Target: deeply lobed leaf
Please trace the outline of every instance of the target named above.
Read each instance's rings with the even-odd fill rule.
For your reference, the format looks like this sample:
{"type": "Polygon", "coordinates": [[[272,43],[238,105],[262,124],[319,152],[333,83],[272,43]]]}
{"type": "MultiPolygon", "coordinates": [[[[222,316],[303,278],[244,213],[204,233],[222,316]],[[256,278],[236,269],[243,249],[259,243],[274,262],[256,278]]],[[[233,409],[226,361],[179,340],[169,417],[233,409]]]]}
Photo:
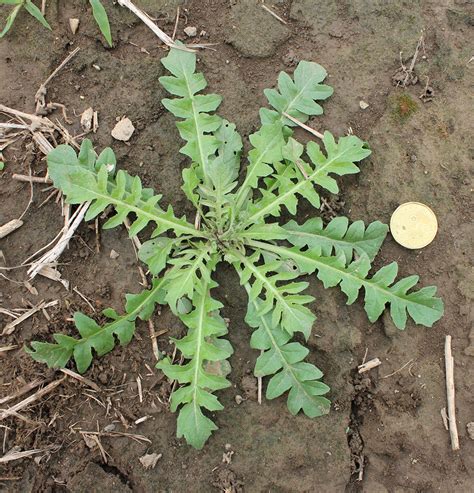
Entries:
{"type": "Polygon", "coordinates": [[[286,239],[294,246],[316,248],[321,249],[321,255],[327,257],[334,253],[338,257],[342,254],[345,258],[346,264],[353,260],[354,252],[360,255],[366,255],[372,261],[378,252],[388,232],[388,227],[377,220],[366,227],[362,221],[355,221],[349,225],[349,220],[345,217],[337,217],[330,221],[328,225],[324,227],[322,219],[317,216],[308,220],[300,226],[294,219],[283,226],[287,233],[286,239]]]}
{"type": "MultiPolygon", "coordinates": [[[[288,391],[287,405],[292,414],[297,414],[301,409],[309,417],[321,416],[328,413],[330,408],[330,401],[322,396],[330,391],[329,387],[320,381],[323,374],[316,366],[304,361],[310,351],[298,342],[290,342],[291,335],[279,325],[274,325],[271,313],[262,314],[263,299],[257,298],[249,301],[246,322],[255,329],[251,338],[251,347],[263,351],[257,359],[254,372],[256,377],[272,376],[267,385],[266,395],[267,399],[273,399],[288,391]]],[[[247,291],[250,295],[251,290],[250,286],[246,285],[247,291]]]]}
{"type": "Polygon", "coordinates": [[[223,305],[211,297],[209,290],[217,285],[211,279],[203,279],[195,285],[192,301],[194,309],[190,313],[180,315],[181,320],[188,328],[188,334],[180,340],[174,340],[177,347],[188,361],[185,365],[172,364],[168,359],[161,360],[157,365],[170,379],[177,380],[182,386],[171,394],[171,408],[174,412],[181,405],[177,425],[177,437],[185,436],[186,441],[198,449],[202,448],[216,426],[210,419],[203,414],[202,408],[212,411],[222,410],[222,406],[212,392],[230,386],[230,382],[223,375],[210,370],[212,366],[205,364],[211,362],[221,362],[230,357],[233,351],[229,342],[220,338],[227,333],[227,325],[218,312],[223,305]]]}
{"type": "Polygon", "coordinates": [[[77,339],[63,334],[54,334],[55,343],[48,343],[33,341],[30,348],[25,348],[34,360],[45,363],[52,368],[65,367],[71,358],[74,358],[79,373],[84,373],[91,365],[94,350],[99,357],[111,351],[116,346],[115,335],[122,346],[128,344],[132,338],[135,330],[135,321],[138,317],[144,320],[148,319],[152,314],[155,304],[164,302],[163,281],[155,279],[152,288],[137,295],[127,295],[126,313],[121,317],[112,309],[105,310],[103,314],[113,321],[100,327],[93,319],[79,312],[75,313],[74,320],[77,329],[81,337],[77,339]]]}
{"type": "Polygon", "coordinates": [[[316,271],[318,277],[323,283],[326,288],[339,285],[342,291],[347,295],[347,304],[352,304],[357,298],[362,287],[365,292],[365,302],[364,307],[370,321],[375,322],[382,314],[386,306],[390,304],[390,314],[393,321],[399,329],[405,329],[408,315],[418,324],[430,327],[443,316],[444,309],[442,299],[435,297],[436,288],[432,286],[423,288],[417,291],[410,291],[418,282],[418,276],[411,276],[401,279],[394,284],[398,271],[398,266],[395,262],[383,267],[370,278],[367,277],[371,266],[368,257],[364,254],[357,260],[346,266],[346,259],[343,253],[338,256],[322,256],[321,249],[313,248],[304,252],[297,247],[290,249],[258,241],[250,241],[249,244],[256,248],[275,253],[280,257],[293,260],[304,273],[310,274],[316,271]]]}

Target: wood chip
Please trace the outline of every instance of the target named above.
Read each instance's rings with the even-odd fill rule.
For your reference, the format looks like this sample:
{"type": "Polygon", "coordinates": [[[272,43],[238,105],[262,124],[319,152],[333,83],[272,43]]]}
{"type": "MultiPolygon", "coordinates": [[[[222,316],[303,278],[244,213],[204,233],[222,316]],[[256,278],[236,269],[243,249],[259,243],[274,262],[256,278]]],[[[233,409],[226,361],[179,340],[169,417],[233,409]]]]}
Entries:
{"type": "Polygon", "coordinates": [[[366,372],[381,365],[381,360],[380,362],[379,358],[375,358],[363,364],[358,366],[358,370],[359,374],[366,372]]]}
{"type": "Polygon", "coordinates": [[[23,221],[19,219],[13,219],[7,223],[2,226],[0,226],[0,239],[5,237],[7,236],[19,228],[23,225],[23,221]]]}
{"type": "Polygon", "coordinates": [[[447,334],[445,341],[445,359],[446,383],[448,410],[448,421],[451,440],[452,451],[460,450],[459,440],[456,421],[455,398],[454,371],[454,359],[452,355],[451,342],[451,336],[447,334]]]}

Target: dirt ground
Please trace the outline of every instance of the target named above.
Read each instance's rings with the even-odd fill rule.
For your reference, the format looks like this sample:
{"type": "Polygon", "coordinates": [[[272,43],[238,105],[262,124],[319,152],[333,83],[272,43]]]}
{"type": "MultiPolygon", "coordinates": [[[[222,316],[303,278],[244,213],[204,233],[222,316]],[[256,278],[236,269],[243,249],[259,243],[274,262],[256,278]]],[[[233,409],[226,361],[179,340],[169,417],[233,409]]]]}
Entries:
{"type": "MultiPolygon", "coordinates": [[[[220,393],[226,409],[215,416],[219,429],[200,452],[175,438],[175,417],[166,406],[171,385],[155,366],[147,325],[140,323],[133,343],[96,360],[85,376],[101,388],[99,393],[69,377],[18,417],[9,417],[0,423],[0,455],[13,448],[47,450],[33,457],[0,465],[0,490],[7,492],[182,492],[186,491],[309,492],[466,492],[474,490],[474,444],[465,427],[474,420],[473,375],[474,334],[469,338],[473,318],[472,215],[472,108],[474,8],[469,0],[325,0],[266,1],[288,24],[277,21],[254,0],[137,0],[166,32],[172,33],[177,5],[182,7],[178,35],[183,41],[185,24],[196,27],[201,41],[218,45],[199,54],[199,69],[205,73],[212,91],[224,95],[220,114],[235,123],[244,137],[258,128],[258,108],[264,104],[263,88],[274,86],[279,70],[292,71],[298,60],[313,60],[326,67],[335,95],[324,104],[325,114],[310,124],[342,136],[349,129],[369,142],[374,154],[363,163],[361,174],[342,181],[342,193],[332,203],[352,219],[389,221],[392,211],[403,201],[419,201],[428,204],[438,216],[439,232],[434,242],[421,251],[408,251],[388,237],[375,266],[397,260],[402,275],[420,273],[423,285],[437,285],[445,304],[445,317],[431,329],[410,325],[402,334],[385,318],[371,326],[359,302],[349,308],[338,289],[326,290],[313,278],[310,288],[318,318],[309,341],[311,358],[325,373],[325,380],[331,387],[332,410],[328,416],[314,420],[289,415],[284,398],[258,405],[252,370],[257,354],[248,348],[250,330],[243,321],[246,301],[234,275],[224,270],[218,277],[218,297],[225,302],[224,316],[230,319],[230,339],[236,351],[231,359],[233,386],[220,393]],[[446,406],[443,346],[445,333],[453,336],[457,412],[461,451],[453,453],[439,410],[446,406]],[[402,60],[408,64],[423,30],[425,43],[415,67],[419,82],[404,89],[395,86],[392,79],[402,60]],[[383,364],[361,378],[355,371],[367,350],[367,358],[379,357],[383,364]],[[155,468],[145,470],[138,458],[151,453],[163,454],[155,468]],[[420,100],[428,79],[435,94],[430,102],[420,100]],[[86,432],[102,432],[98,444],[86,432]],[[229,449],[234,452],[228,465],[222,458],[229,449]],[[137,375],[141,378],[143,402],[139,399],[137,375]],[[361,110],[361,99],[370,105],[361,110]]],[[[99,130],[91,136],[98,149],[112,144],[121,167],[138,174],[181,213],[191,212],[180,189],[181,170],[189,163],[178,152],[181,145],[174,122],[161,103],[164,93],[157,80],[164,72],[159,60],[166,52],[150,31],[125,10],[107,0],[115,48],[105,48],[86,2],[50,0],[46,11],[54,32],[48,32],[23,12],[12,30],[0,43],[0,103],[32,113],[37,88],[75,46],[82,49],[49,85],[48,100],[64,104],[74,123],[66,126],[72,135],[81,133],[79,116],[89,105],[99,112],[99,130]],[[128,145],[113,140],[109,133],[120,116],[127,115],[138,128],[128,145]],[[73,36],[67,24],[70,17],[80,18],[79,32],[73,36]]],[[[50,340],[52,332],[74,332],[70,317],[78,308],[92,317],[109,305],[120,311],[125,293],[140,291],[140,279],[133,247],[124,229],[101,232],[98,254],[94,227],[83,223],[61,260],[61,275],[89,299],[96,312],[74,291],[41,277],[34,281],[37,297],[25,288],[26,269],[2,271],[10,280],[0,279],[0,306],[7,309],[36,305],[41,300],[61,300],[57,306],[49,309],[50,322],[40,312],[0,339],[0,346],[15,345],[16,349],[0,353],[0,399],[39,377],[49,381],[64,376],[32,361],[21,347],[33,339],[50,340]],[[120,257],[109,258],[113,248],[120,257]]],[[[52,239],[63,225],[59,205],[51,201],[39,208],[48,193],[35,184],[33,201],[19,230],[0,241],[7,266],[15,266],[52,239]]],[[[29,185],[12,180],[12,173],[45,175],[45,161],[28,137],[9,147],[4,154],[5,169],[0,175],[0,225],[21,215],[30,197],[29,185]]],[[[167,337],[181,335],[183,327],[166,309],[152,318],[157,331],[167,329],[157,340],[161,350],[173,351],[167,337]]],[[[303,204],[298,219],[305,220],[313,212],[303,204]]],[[[0,328],[11,320],[0,313],[0,328]]],[[[65,122],[59,110],[49,116],[65,122]]]]}

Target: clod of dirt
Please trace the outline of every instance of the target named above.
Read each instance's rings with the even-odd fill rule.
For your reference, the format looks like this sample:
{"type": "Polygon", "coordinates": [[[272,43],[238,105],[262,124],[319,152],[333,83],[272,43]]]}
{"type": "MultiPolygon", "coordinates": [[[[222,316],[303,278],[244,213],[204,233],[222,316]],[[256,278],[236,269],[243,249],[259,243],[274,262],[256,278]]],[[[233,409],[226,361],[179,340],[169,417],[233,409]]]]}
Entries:
{"type": "Polygon", "coordinates": [[[80,20],[76,18],[70,18],[69,20],[69,24],[72,34],[74,34],[75,35],[77,31],[79,26],[80,20]]]}
{"type": "Polygon", "coordinates": [[[130,139],[134,132],[135,128],[132,123],[130,119],[125,117],[118,122],[112,131],[111,134],[114,139],[121,141],[126,142],[130,139]]]}
{"type": "Polygon", "coordinates": [[[474,440],[474,422],[469,422],[466,427],[467,429],[468,435],[471,440],[474,440]]]}
{"type": "Polygon", "coordinates": [[[240,493],[244,491],[243,488],[244,483],[238,479],[236,475],[231,469],[223,468],[218,468],[213,472],[214,478],[211,484],[221,491],[232,493],[240,493]]]}
{"type": "Polygon", "coordinates": [[[145,469],[154,469],[158,461],[162,458],[162,454],[152,453],[154,454],[146,454],[139,458],[140,463],[142,464],[145,469]]]}
{"type": "Polygon", "coordinates": [[[185,34],[189,37],[196,37],[197,35],[197,28],[194,26],[187,26],[184,30],[185,34]]]}

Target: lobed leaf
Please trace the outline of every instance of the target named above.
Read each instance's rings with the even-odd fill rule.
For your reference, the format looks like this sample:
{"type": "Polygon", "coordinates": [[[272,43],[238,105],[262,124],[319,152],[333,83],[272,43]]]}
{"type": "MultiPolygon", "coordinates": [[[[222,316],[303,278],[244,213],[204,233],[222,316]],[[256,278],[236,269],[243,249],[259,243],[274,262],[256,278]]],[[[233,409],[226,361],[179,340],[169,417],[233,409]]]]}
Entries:
{"type": "Polygon", "coordinates": [[[80,153],[78,157],[72,147],[65,145],[58,146],[48,154],[48,171],[55,187],[61,190],[66,197],[68,203],[75,204],[91,201],[91,205],[86,215],[86,220],[92,219],[102,212],[110,205],[114,207],[117,214],[107,221],[103,228],[111,228],[120,225],[131,212],[137,216],[129,231],[130,236],[134,236],[147,226],[152,221],[157,226],[153,234],[155,236],[171,229],[178,236],[185,234],[196,236],[203,235],[183,218],[176,218],[170,205],[165,212],[157,205],[162,195],[153,195],[153,191],[142,187],[139,177],[132,177],[121,169],[114,178],[115,158],[110,148],[103,151],[97,160],[90,141],[85,139],[82,144],[80,153]]]}
{"type": "Polygon", "coordinates": [[[356,221],[349,225],[349,220],[345,217],[337,217],[330,221],[328,225],[324,227],[322,219],[318,217],[313,217],[300,226],[296,221],[292,220],[283,226],[287,233],[286,238],[292,245],[300,247],[321,248],[321,256],[331,256],[334,251],[336,256],[344,255],[346,264],[353,260],[354,252],[360,255],[366,254],[369,260],[373,260],[378,252],[388,232],[388,226],[378,221],[369,224],[366,229],[363,221],[356,221]]]}
{"type": "Polygon", "coordinates": [[[210,290],[218,285],[209,278],[196,283],[192,299],[194,309],[190,313],[180,315],[181,320],[188,328],[187,335],[181,339],[174,341],[178,349],[189,362],[183,365],[172,364],[168,359],[161,360],[156,366],[164,372],[168,378],[177,380],[182,386],[171,394],[171,408],[174,412],[181,405],[177,423],[177,436],[186,438],[187,443],[200,450],[211,434],[217,427],[210,419],[203,414],[202,408],[212,411],[222,410],[222,406],[212,392],[230,386],[230,382],[222,375],[211,373],[205,363],[225,360],[230,357],[233,351],[229,342],[219,338],[227,333],[227,325],[218,312],[223,305],[211,297],[210,290]]]}
{"type": "Polygon", "coordinates": [[[322,107],[315,101],[320,100],[324,100],[332,95],[333,89],[329,86],[320,83],[326,78],[327,74],[325,69],[317,63],[305,61],[301,61],[295,69],[293,80],[286,72],[280,72],[278,79],[278,90],[274,89],[266,89],[264,93],[274,110],[263,108],[260,111],[261,120],[263,124],[273,123],[277,121],[283,121],[284,125],[289,126],[295,126],[296,124],[282,115],[286,113],[302,122],[306,122],[310,116],[321,115],[323,111],[322,107]]]}
{"type": "Polygon", "coordinates": [[[408,315],[418,324],[430,327],[441,318],[444,312],[443,300],[434,296],[437,288],[433,286],[423,288],[417,291],[410,291],[418,282],[418,276],[413,275],[399,280],[394,284],[398,270],[396,262],[383,267],[370,278],[367,277],[371,266],[368,256],[364,254],[357,260],[346,266],[345,255],[327,257],[322,255],[321,249],[315,248],[302,252],[298,247],[286,248],[258,241],[249,241],[250,246],[275,253],[282,258],[288,258],[294,261],[302,272],[309,274],[315,272],[326,288],[339,285],[341,289],[346,295],[348,304],[352,304],[357,298],[362,287],[365,292],[364,307],[370,321],[375,322],[382,314],[387,304],[390,306],[390,315],[395,325],[401,330],[405,328],[408,315]]]}
{"type": "Polygon", "coordinates": [[[33,341],[30,348],[24,348],[34,360],[45,363],[51,368],[64,367],[73,357],[79,373],[84,373],[92,363],[93,349],[99,357],[109,352],[115,347],[117,337],[120,344],[125,345],[129,343],[133,336],[135,329],[135,321],[137,317],[145,320],[150,317],[154,309],[155,303],[164,303],[164,293],[162,289],[163,280],[154,279],[152,289],[144,291],[138,295],[127,295],[126,315],[120,316],[113,310],[109,309],[103,312],[112,321],[100,327],[93,319],[79,312],[74,313],[74,322],[81,337],[77,339],[61,334],[54,334],[55,343],[48,343],[33,341]]]}
{"type": "MultiPolygon", "coordinates": [[[[297,414],[301,409],[309,417],[321,416],[328,413],[330,408],[330,401],[322,396],[330,390],[328,386],[319,381],[324,375],[317,367],[307,362],[303,361],[310,351],[298,342],[290,342],[291,335],[279,325],[274,325],[271,313],[261,314],[264,301],[258,297],[249,302],[245,321],[255,329],[251,338],[251,347],[264,352],[257,358],[254,373],[256,377],[273,375],[267,384],[266,395],[267,399],[273,399],[289,391],[287,402],[288,408],[292,414],[297,414]]],[[[251,290],[250,286],[246,284],[246,289],[249,294],[251,290]]]]}
{"type": "Polygon", "coordinates": [[[287,282],[299,277],[299,272],[290,272],[282,267],[280,261],[268,262],[261,265],[257,265],[262,253],[258,250],[252,256],[247,257],[236,251],[232,253],[238,258],[234,265],[239,275],[241,285],[246,285],[252,279],[249,298],[252,303],[263,292],[266,296],[259,305],[259,315],[272,314],[272,325],[281,324],[281,327],[291,335],[298,331],[303,333],[306,339],[309,337],[313,323],[316,317],[305,305],[315,300],[312,296],[300,294],[309,284],[305,282],[287,282]],[[268,275],[271,271],[273,274],[268,275]]]}

